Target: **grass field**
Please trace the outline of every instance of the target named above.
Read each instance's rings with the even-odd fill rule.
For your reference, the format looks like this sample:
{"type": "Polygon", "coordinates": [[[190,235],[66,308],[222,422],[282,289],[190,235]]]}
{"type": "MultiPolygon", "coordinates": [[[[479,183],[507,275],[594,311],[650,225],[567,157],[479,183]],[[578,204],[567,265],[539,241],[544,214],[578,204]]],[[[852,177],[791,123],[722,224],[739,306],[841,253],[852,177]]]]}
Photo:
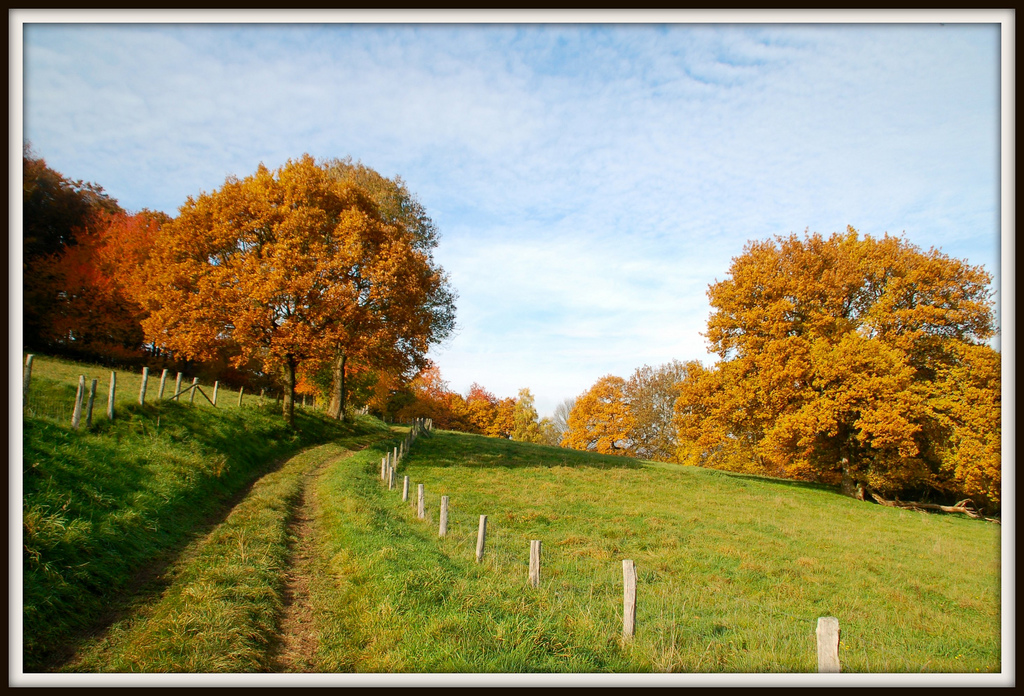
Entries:
{"type": "MultiPolygon", "coordinates": [[[[128,608],[137,592],[162,581],[159,570],[175,559],[187,543],[219,524],[246,487],[301,450],[315,444],[388,431],[379,421],[364,418],[344,426],[313,411],[297,410],[297,431],[285,429],[276,403],[237,408],[237,395],[233,408],[166,401],[142,405],[120,402],[113,422],[94,416],[92,429],[73,430],[66,419],[26,415],[23,434],[22,495],[24,670],[47,670],[92,631],[128,608]]],[[[41,400],[55,400],[92,367],[37,358],[30,388],[41,400]]]]}
{"type": "Polygon", "coordinates": [[[997,672],[1000,668],[999,527],[985,522],[889,509],[845,498],[826,488],[665,464],[652,464],[443,431],[417,442],[402,471],[428,492],[429,522],[416,520],[414,508],[376,480],[372,455],[359,476],[355,459],[331,470],[318,484],[324,567],[319,595],[323,616],[319,659],[326,670],[407,671],[569,671],[815,672],[815,627],[818,616],[837,616],[842,630],[841,659],[846,672],[997,672]],[[633,559],[638,569],[637,633],[631,644],[621,642],[622,559],[633,559]],[[542,540],[542,586],[536,590],[527,585],[529,540],[542,540]],[[479,515],[488,514],[487,550],[483,564],[474,562],[479,515]],[[449,536],[437,539],[437,512],[441,495],[450,496],[449,536]]]}
{"type": "MultiPolygon", "coordinates": [[[[412,480],[409,503],[379,480],[380,460],[400,436],[370,417],[345,426],[299,410],[299,433],[285,431],[275,405],[226,408],[167,403],[142,407],[125,402],[113,424],[101,417],[87,433],[50,418],[26,418],[24,438],[24,606],[26,671],[52,668],[54,656],[77,647],[77,659],[63,667],[74,671],[227,672],[267,670],[275,632],[280,630],[283,572],[289,561],[288,521],[304,484],[315,527],[308,599],[316,648],[309,660],[319,672],[444,673],[595,672],[814,672],[816,618],[835,615],[843,632],[840,656],[844,672],[1000,672],[1000,527],[989,522],[887,508],[846,498],[827,487],[620,458],[449,432],[420,437],[398,470],[412,480]],[[622,640],[622,559],[633,559],[638,571],[637,631],[633,641],[622,640]],[[541,587],[527,583],[529,543],[542,541],[541,587]],[[489,516],[484,562],[474,560],[479,515],[489,516]],[[448,536],[437,536],[440,496],[450,496],[448,536]],[[415,490],[422,482],[427,494],[427,520],[416,519],[415,490]],[[111,630],[91,638],[86,633],[111,621],[111,630]],[[148,584],[138,576],[166,563],[148,584]]],[[[40,371],[58,387],[70,379],[40,371]]],[[[64,366],[77,383],[78,366],[64,366]]]]}

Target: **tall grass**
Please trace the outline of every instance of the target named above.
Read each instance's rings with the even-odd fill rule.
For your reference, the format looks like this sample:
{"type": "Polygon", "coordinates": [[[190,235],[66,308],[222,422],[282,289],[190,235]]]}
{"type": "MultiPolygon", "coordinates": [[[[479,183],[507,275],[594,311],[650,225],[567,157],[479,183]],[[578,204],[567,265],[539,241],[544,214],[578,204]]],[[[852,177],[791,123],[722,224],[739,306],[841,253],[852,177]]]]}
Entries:
{"type": "MultiPolygon", "coordinates": [[[[310,411],[297,411],[296,430],[286,429],[274,404],[244,409],[197,407],[166,401],[158,405],[122,403],[115,421],[94,418],[93,430],[72,430],[69,423],[25,415],[23,438],[23,615],[24,669],[29,672],[50,669],[67,655],[86,634],[112,620],[136,593],[197,534],[221,521],[234,497],[289,456],[306,447],[367,430],[369,419],[345,426],[310,411]]],[[[44,370],[48,361],[38,361],[33,368],[33,389],[45,389],[48,379],[59,391],[67,386],[60,374],[44,370]]],[[[61,369],[88,374],[89,366],[66,365],[61,369]]]]}
{"type": "Polygon", "coordinates": [[[324,670],[405,672],[652,671],[709,672],[815,672],[815,626],[818,616],[838,616],[843,636],[840,657],[847,672],[991,672],[1000,670],[999,528],[985,522],[889,509],[845,498],[827,488],[671,465],[643,463],[441,431],[418,442],[402,466],[413,482],[426,484],[431,521],[416,520],[414,508],[378,482],[379,452],[348,460],[321,479],[317,497],[324,563],[315,593],[322,633],[318,656],[324,670]],[[621,641],[622,559],[634,559],[639,575],[637,634],[631,643],[621,641]],[[543,541],[542,586],[535,590],[527,585],[529,539],[533,538],[543,541]],[[489,516],[487,550],[483,564],[474,561],[477,522],[481,513],[489,516]],[[437,539],[437,510],[441,495],[450,496],[449,536],[437,539]]]}

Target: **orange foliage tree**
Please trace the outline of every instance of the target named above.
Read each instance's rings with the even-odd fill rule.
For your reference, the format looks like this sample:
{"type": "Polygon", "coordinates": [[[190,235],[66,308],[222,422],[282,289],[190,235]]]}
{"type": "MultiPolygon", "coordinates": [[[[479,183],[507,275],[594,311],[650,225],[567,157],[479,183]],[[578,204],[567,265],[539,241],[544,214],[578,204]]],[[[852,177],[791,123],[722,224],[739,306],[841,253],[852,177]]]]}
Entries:
{"type": "Polygon", "coordinates": [[[426,353],[430,345],[439,344],[452,333],[455,317],[455,294],[443,269],[435,263],[432,253],[438,242],[437,229],[420,203],[399,177],[387,178],[370,168],[349,159],[324,162],[324,169],[333,180],[358,187],[372,200],[382,221],[396,232],[391,244],[381,248],[379,263],[360,268],[361,277],[353,280],[362,289],[355,299],[360,311],[352,313],[337,343],[333,360],[330,411],[334,417],[344,418],[347,397],[346,372],[349,365],[376,373],[385,373],[408,380],[427,365],[426,353]]]}
{"type": "Polygon", "coordinates": [[[125,360],[142,357],[144,338],[141,323],[144,313],[136,298],[145,281],[140,272],[149,255],[159,227],[169,221],[168,215],[145,211],[132,215],[122,212],[102,214],[87,228],[78,230],[75,244],[39,263],[43,272],[59,279],[56,301],[47,334],[64,351],[95,359],[125,360]]]}
{"type": "Polygon", "coordinates": [[[589,390],[577,398],[568,419],[567,428],[562,436],[561,445],[569,448],[606,454],[629,455],[631,446],[630,433],[633,427],[633,422],[625,396],[626,381],[620,377],[608,375],[598,380],[589,390]]]}
{"type": "Polygon", "coordinates": [[[845,234],[792,236],[748,244],[730,268],[730,277],[711,286],[708,293],[713,309],[706,336],[721,362],[711,369],[688,365],[675,416],[683,453],[694,463],[731,468],[749,467],[768,473],[840,484],[848,494],[926,492],[973,495],[998,504],[998,421],[982,415],[998,399],[992,375],[998,373],[999,355],[982,342],[994,335],[988,273],[934,250],[923,251],[901,238],[861,236],[850,227],[845,234]],[[982,458],[962,457],[961,452],[985,452],[982,458]],[[951,393],[963,398],[955,407],[949,400],[951,393]]]}
{"type": "MultiPolygon", "coordinates": [[[[148,339],[193,359],[207,359],[227,342],[237,347],[236,365],[258,360],[267,372],[280,369],[283,391],[283,416],[293,424],[296,369],[305,362],[324,364],[337,354],[340,346],[367,345],[371,347],[402,337],[373,311],[382,303],[400,304],[403,298],[395,292],[408,277],[411,245],[407,231],[383,221],[370,197],[360,187],[335,179],[308,154],[272,172],[261,164],[256,173],[241,180],[230,176],[219,190],[188,199],[173,222],[163,227],[146,270],[150,280],[142,296],[150,313],[143,325],[148,339]]],[[[398,309],[395,324],[401,328],[410,319],[398,309]]]]}

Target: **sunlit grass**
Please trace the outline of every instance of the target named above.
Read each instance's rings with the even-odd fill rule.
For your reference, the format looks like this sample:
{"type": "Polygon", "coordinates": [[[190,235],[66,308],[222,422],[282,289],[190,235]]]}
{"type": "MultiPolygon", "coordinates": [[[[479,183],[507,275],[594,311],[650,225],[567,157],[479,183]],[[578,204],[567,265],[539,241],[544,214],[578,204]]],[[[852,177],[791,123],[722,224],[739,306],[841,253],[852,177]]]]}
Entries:
{"type": "Polygon", "coordinates": [[[401,471],[428,491],[428,522],[416,520],[414,508],[379,484],[373,473],[374,455],[367,453],[360,478],[355,459],[325,478],[319,488],[326,563],[321,592],[325,636],[320,649],[324,668],[375,671],[570,671],[813,672],[816,668],[814,627],[819,616],[839,617],[843,638],[841,659],[846,672],[999,671],[999,528],[985,522],[895,510],[847,499],[826,488],[663,464],[648,464],[441,431],[417,442],[401,471]],[[639,575],[637,635],[629,645],[621,642],[622,559],[634,559],[639,575]],[[533,538],[543,543],[542,587],[536,591],[527,585],[529,539],[533,538]],[[483,564],[474,563],[479,515],[488,514],[487,550],[483,564]],[[437,512],[442,494],[450,497],[448,537],[437,539],[437,512]]]}

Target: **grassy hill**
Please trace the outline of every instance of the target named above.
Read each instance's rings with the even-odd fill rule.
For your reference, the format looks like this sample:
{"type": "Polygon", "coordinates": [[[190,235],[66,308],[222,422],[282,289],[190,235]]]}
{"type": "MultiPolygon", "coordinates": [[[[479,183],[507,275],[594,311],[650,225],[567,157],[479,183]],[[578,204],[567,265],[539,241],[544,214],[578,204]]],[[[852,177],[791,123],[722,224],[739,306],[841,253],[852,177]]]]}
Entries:
{"type": "Polygon", "coordinates": [[[102,613],[103,603],[131,589],[139,566],[166,555],[165,587],[132,606],[103,637],[83,641],[78,660],[66,668],[89,671],[254,671],[268,669],[287,560],[285,523],[305,479],[314,532],[308,595],[313,649],[308,661],[320,672],[591,672],[596,671],[815,672],[815,623],[819,616],[836,616],[842,631],[841,659],[844,672],[996,672],[1000,670],[1000,528],[988,522],[886,508],[846,498],[826,487],[592,454],[449,432],[419,438],[398,470],[412,481],[409,503],[379,480],[380,459],[398,440],[372,418],[344,428],[304,412],[299,436],[281,431],[276,411],[164,405],[125,409],[125,418],[86,434],[45,419],[25,422],[25,577],[26,664],[50,653],[102,613]],[[633,559],[638,571],[637,631],[633,641],[622,641],[622,559],[633,559]],[[542,541],[541,586],[533,589],[526,580],[531,539],[542,541]],[[479,515],[488,515],[487,548],[481,564],[474,559],[479,515]],[[450,496],[448,536],[437,536],[440,496],[450,496]],[[83,609],[85,619],[50,630],[45,622],[83,609]],[[416,484],[426,487],[427,520],[416,519],[416,484]]]}

